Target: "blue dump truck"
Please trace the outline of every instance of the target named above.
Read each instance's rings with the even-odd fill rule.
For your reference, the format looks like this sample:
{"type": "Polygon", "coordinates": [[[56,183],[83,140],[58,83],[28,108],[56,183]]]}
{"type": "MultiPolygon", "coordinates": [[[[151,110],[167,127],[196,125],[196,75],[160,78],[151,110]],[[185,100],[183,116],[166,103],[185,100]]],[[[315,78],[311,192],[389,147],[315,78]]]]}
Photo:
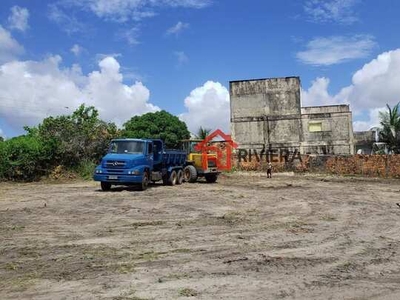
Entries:
{"type": "Polygon", "coordinates": [[[115,139],[111,141],[108,152],[102,159],[101,164],[97,166],[93,177],[95,181],[100,181],[102,190],[107,191],[111,189],[112,185],[137,185],[142,190],[147,189],[149,182],[153,182],[162,181],[164,185],[169,185],[182,184],[183,180],[183,169],[185,165],[187,155],[186,151],[166,149],[162,140],[154,139],[115,139]]]}

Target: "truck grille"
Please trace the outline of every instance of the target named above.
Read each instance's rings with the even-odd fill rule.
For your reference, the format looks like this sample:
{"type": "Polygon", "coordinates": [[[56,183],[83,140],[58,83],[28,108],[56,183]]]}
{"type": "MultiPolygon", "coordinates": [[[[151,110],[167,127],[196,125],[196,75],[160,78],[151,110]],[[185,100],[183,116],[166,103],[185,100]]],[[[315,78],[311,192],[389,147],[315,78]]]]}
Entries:
{"type": "Polygon", "coordinates": [[[216,163],[215,160],[208,160],[208,167],[212,168],[210,167],[216,167],[216,163]]]}
{"type": "Polygon", "coordinates": [[[124,161],[106,161],[105,163],[105,167],[108,168],[125,168],[126,164],[126,162],[124,161]]]}

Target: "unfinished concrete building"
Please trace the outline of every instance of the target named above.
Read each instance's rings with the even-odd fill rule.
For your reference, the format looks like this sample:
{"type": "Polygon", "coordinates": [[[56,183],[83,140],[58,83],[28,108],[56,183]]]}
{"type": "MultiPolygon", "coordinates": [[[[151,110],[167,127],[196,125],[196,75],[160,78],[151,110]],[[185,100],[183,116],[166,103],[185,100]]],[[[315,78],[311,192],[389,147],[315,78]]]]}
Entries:
{"type": "Polygon", "coordinates": [[[301,107],[300,94],[300,77],[295,77],[234,81],[230,81],[231,126],[232,136],[242,149],[286,149],[290,151],[299,151],[303,154],[354,154],[352,115],[348,105],[340,105],[305,107],[301,107]]]}
{"type": "Polygon", "coordinates": [[[370,130],[368,131],[354,132],[355,153],[362,154],[373,154],[374,152],[373,145],[377,142],[379,141],[378,134],[377,130],[370,130]]]}

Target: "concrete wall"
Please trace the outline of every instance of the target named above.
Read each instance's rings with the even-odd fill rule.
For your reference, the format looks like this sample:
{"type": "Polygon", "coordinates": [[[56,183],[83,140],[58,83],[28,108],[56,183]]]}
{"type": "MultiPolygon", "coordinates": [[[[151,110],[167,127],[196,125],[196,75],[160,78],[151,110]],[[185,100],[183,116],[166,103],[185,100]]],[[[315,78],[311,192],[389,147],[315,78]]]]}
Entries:
{"type": "Polygon", "coordinates": [[[232,136],[235,141],[239,141],[241,147],[250,148],[262,148],[263,145],[275,147],[287,146],[288,147],[299,147],[301,140],[301,118],[300,95],[300,79],[297,77],[288,77],[286,78],[277,78],[256,80],[234,81],[230,82],[231,118],[231,126],[232,136]]]}
{"type": "Polygon", "coordinates": [[[293,151],[297,148],[301,153],[320,154],[354,154],[352,126],[352,116],[348,105],[339,105],[316,107],[300,107],[300,77],[294,77],[280,78],[237,81],[230,82],[231,126],[232,137],[242,149],[280,149],[285,148],[293,151]],[[318,132],[312,132],[308,130],[310,122],[322,122],[322,130],[318,132]]]}
{"type": "Polygon", "coordinates": [[[282,116],[287,115],[300,114],[300,81],[299,77],[288,77],[286,78],[278,78],[254,80],[234,81],[230,81],[231,111],[231,118],[235,119],[238,118],[272,116],[282,116]]]}

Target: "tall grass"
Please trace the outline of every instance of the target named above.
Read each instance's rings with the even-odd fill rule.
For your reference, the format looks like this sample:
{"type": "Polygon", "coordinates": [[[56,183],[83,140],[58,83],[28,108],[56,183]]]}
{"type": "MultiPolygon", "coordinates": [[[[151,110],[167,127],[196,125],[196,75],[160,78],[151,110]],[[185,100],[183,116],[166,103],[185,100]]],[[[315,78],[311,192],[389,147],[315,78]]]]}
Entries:
{"type": "Polygon", "coordinates": [[[86,180],[88,180],[92,179],[92,178],[96,165],[94,162],[88,160],[84,160],[76,167],[75,171],[80,177],[86,180]]]}

